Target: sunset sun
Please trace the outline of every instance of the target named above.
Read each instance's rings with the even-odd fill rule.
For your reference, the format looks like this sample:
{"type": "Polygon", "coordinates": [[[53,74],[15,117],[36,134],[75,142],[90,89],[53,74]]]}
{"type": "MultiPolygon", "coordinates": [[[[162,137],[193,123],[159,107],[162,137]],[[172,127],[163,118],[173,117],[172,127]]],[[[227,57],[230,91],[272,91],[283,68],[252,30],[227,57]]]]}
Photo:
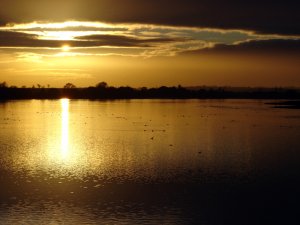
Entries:
{"type": "Polygon", "coordinates": [[[70,51],[70,46],[68,45],[63,45],[61,48],[63,52],[67,52],[70,51]]]}

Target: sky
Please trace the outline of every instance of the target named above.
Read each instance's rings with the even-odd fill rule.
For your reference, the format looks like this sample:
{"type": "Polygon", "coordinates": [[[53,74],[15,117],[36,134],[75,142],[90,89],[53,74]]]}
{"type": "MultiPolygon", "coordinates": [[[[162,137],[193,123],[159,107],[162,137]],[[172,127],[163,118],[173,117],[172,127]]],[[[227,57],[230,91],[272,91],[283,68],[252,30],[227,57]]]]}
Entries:
{"type": "Polygon", "coordinates": [[[93,86],[102,81],[106,81],[109,85],[116,86],[149,87],[181,85],[186,86],[237,86],[266,87],[300,87],[300,23],[299,2],[290,0],[283,1],[231,0],[175,0],[171,1],[163,0],[59,0],[0,0],[0,82],[6,81],[10,85],[31,87],[38,84],[42,86],[61,87],[70,82],[79,87],[93,86]]]}

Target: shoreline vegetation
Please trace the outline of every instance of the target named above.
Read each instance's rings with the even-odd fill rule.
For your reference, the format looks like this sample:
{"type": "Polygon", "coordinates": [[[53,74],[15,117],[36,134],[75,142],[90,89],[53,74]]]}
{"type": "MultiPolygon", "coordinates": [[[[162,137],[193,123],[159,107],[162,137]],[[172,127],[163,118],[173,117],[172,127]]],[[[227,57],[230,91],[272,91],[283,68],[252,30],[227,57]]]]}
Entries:
{"type": "MultiPolygon", "coordinates": [[[[58,99],[62,98],[77,99],[156,99],[279,99],[277,100],[283,99],[300,100],[300,88],[271,88],[233,87],[210,87],[206,86],[192,87],[182,87],[181,85],[169,87],[163,86],[156,88],[149,88],[145,87],[139,88],[133,88],[128,86],[116,87],[110,86],[105,82],[101,82],[94,86],[82,88],[77,88],[73,83],[68,83],[62,88],[51,88],[49,85],[46,87],[39,85],[30,88],[24,87],[8,86],[5,81],[0,84],[0,100],[10,100],[33,99],[58,99]]],[[[284,107],[291,106],[300,108],[300,101],[293,101],[286,104],[279,103],[279,107],[284,107]]]]}

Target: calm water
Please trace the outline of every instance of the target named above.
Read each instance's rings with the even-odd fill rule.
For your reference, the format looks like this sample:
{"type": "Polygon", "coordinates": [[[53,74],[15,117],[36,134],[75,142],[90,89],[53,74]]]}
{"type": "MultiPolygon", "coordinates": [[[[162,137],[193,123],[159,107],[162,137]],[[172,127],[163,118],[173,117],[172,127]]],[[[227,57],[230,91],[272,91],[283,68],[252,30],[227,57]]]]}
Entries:
{"type": "Polygon", "coordinates": [[[300,110],[276,109],[263,103],[270,101],[244,100],[142,100],[120,101],[88,101],[63,99],[52,101],[12,101],[0,103],[0,224],[297,224],[299,188],[300,110]]]}

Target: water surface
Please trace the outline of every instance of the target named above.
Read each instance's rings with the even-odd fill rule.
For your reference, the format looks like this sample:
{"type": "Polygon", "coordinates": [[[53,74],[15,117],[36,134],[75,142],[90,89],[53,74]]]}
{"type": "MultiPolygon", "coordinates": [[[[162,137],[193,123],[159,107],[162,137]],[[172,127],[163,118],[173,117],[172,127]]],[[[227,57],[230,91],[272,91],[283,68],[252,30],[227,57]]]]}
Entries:
{"type": "Polygon", "coordinates": [[[109,101],[63,100],[44,100],[9,101],[0,103],[0,212],[1,224],[259,224],[270,222],[274,224],[295,224],[298,192],[300,135],[300,111],[296,109],[278,109],[265,104],[270,101],[256,100],[145,100],[109,101]]]}

